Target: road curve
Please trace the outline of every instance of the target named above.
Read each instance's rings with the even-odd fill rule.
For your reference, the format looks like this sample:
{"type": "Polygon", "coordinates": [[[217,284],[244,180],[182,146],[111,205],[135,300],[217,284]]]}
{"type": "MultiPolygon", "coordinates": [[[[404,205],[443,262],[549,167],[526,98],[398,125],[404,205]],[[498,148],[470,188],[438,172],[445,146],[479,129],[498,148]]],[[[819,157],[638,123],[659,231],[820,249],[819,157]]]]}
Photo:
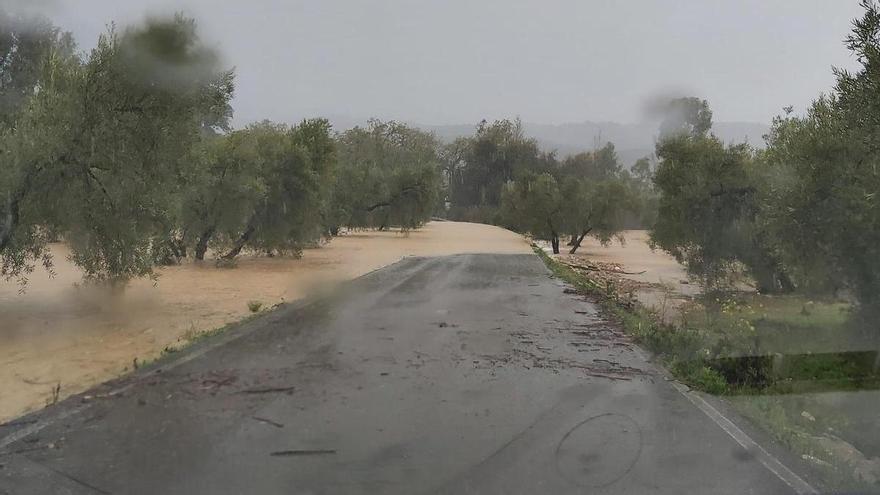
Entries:
{"type": "Polygon", "coordinates": [[[712,494],[793,493],[791,489],[667,382],[629,339],[603,320],[594,306],[566,292],[534,255],[485,255],[408,259],[350,283],[339,294],[310,304],[282,307],[154,367],[80,395],[0,429],[0,493],[250,494],[471,493],[712,494]]]}

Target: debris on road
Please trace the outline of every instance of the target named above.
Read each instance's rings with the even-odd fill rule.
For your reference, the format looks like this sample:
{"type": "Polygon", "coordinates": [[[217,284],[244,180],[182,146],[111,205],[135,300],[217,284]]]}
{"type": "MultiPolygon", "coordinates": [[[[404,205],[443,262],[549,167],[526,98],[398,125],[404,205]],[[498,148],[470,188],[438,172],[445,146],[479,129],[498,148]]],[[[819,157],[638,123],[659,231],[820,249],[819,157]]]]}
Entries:
{"type": "Polygon", "coordinates": [[[250,417],[256,421],[264,423],[273,426],[277,428],[283,428],[284,424],[264,418],[256,416],[254,416],[250,417]]]}
{"type": "Polygon", "coordinates": [[[287,387],[276,387],[260,388],[246,389],[239,392],[245,394],[261,394],[280,393],[284,393],[291,394],[296,388],[292,386],[287,387]]]}
{"type": "Polygon", "coordinates": [[[316,449],[312,450],[288,450],[272,452],[269,455],[277,457],[298,456],[323,455],[328,455],[335,454],[338,452],[334,449],[316,449]]]}

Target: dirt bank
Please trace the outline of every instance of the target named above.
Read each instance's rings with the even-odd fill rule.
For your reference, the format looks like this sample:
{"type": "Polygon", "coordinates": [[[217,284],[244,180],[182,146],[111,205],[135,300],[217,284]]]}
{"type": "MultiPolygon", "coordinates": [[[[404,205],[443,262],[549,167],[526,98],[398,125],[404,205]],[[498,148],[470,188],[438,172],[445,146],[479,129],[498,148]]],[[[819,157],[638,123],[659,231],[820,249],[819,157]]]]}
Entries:
{"type": "Polygon", "coordinates": [[[505,230],[485,225],[451,222],[431,222],[422,229],[405,235],[391,232],[360,232],[342,236],[320,248],[306,250],[302,259],[242,257],[236,269],[216,269],[210,262],[203,265],[190,263],[162,269],[156,286],[147,280],[137,280],[121,295],[112,295],[103,289],[80,286],[81,273],[66,261],[66,250],[63,245],[54,245],[56,277],[50,280],[45,272],[35,270],[25,293],[20,293],[18,284],[0,281],[0,407],[0,422],[42,406],[52,399],[52,388],[60,384],[60,397],[75,393],[120,374],[131,367],[134,359],[153,359],[167,346],[177,346],[193,335],[240,319],[249,314],[248,301],[260,301],[265,307],[303,297],[317,288],[355,277],[408,256],[429,256],[462,253],[527,253],[531,250],[523,237],[505,230]]]}

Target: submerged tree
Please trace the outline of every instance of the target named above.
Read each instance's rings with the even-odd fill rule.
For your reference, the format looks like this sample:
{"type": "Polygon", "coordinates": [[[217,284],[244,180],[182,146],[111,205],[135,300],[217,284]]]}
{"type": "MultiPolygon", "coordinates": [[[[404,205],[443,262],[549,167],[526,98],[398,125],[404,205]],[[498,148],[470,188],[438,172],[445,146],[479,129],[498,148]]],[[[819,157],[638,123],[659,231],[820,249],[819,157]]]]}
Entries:
{"type": "Polygon", "coordinates": [[[497,221],[495,215],[501,204],[502,187],[508,182],[522,175],[552,172],[556,165],[555,157],[551,154],[542,153],[536,140],[526,136],[521,121],[517,120],[498,120],[491,124],[484,121],[479,124],[473,137],[469,138],[463,150],[459,165],[454,170],[449,182],[449,196],[453,209],[453,216],[470,220],[489,222],[497,221]]]}
{"type": "MultiPolygon", "coordinates": [[[[249,127],[247,131],[254,147],[256,183],[238,191],[247,199],[246,215],[239,218],[239,225],[227,227],[222,237],[228,250],[221,258],[232,260],[246,247],[265,253],[290,253],[298,255],[304,245],[319,239],[323,225],[324,198],[328,195],[335,158],[335,148],[330,132],[330,124],[324,119],[305,120],[293,129],[283,125],[266,122],[249,127]]],[[[245,177],[254,177],[248,171],[245,177]]]]}
{"type": "Polygon", "coordinates": [[[636,198],[626,182],[616,178],[596,181],[569,178],[563,181],[561,188],[562,202],[562,223],[568,232],[574,233],[574,240],[568,253],[574,254],[588,235],[594,237],[603,244],[607,244],[616,237],[622,240],[620,233],[623,229],[627,214],[636,210],[636,198]]]}
{"type": "Polygon", "coordinates": [[[549,173],[541,174],[526,174],[516,181],[509,181],[502,190],[501,205],[502,216],[508,225],[537,239],[546,240],[550,242],[554,254],[558,254],[560,250],[560,235],[566,232],[563,214],[563,199],[556,179],[549,173]]]}
{"type": "Polygon", "coordinates": [[[507,225],[519,231],[528,233],[535,238],[550,241],[554,254],[560,253],[560,235],[575,233],[570,253],[574,254],[587,236],[594,237],[604,244],[609,242],[621,232],[626,212],[633,209],[633,200],[631,192],[622,180],[616,179],[594,181],[572,177],[563,177],[559,181],[549,173],[536,174],[526,174],[514,181],[507,182],[502,193],[502,217],[507,225]]]}
{"type": "Polygon", "coordinates": [[[44,252],[47,230],[62,231],[71,247],[71,259],[92,279],[121,282],[131,277],[151,274],[162,239],[167,239],[175,228],[172,210],[192,145],[200,138],[200,124],[211,111],[204,102],[229,101],[231,88],[217,81],[230,78],[229,72],[219,67],[217,55],[199,42],[194,21],[178,16],[171,19],[152,19],[142,26],[118,31],[112,29],[101,37],[85,63],[53,52],[45,58],[36,94],[25,106],[14,130],[6,132],[3,179],[7,196],[3,213],[7,219],[0,242],[5,274],[13,276],[29,269],[28,259],[44,252]]]}
{"type": "Polygon", "coordinates": [[[79,96],[83,103],[73,117],[77,123],[71,141],[77,155],[71,168],[76,170],[72,184],[66,222],[73,260],[92,278],[118,280],[151,274],[156,258],[157,240],[173,236],[174,221],[172,208],[181,189],[183,172],[190,164],[190,151],[199,138],[203,118],[213,110],[204,103],[231,99],[231,88],[216,82],[228,78],[228,71],[220,67],[217,54],[199,41],[194,20],[179,16],[169,19],[151,19],[142,26],[102,36],[83,69],[82,89],[79,96]]]}
{"type": "Polygon", "coordinates": [[[73,103],[69,96],[72,76],[77,70],[81,61],[74,55],[75,45],[70,34],[62,31],[44,18],[16,16],[0,9],[0,276],[21,278],[22,282],[40,259],[48,268],[52,264],[45,244],[54,234],[56,218],[51,214],[56,211],[52,206],[59,182],[52,179],[52,156],[62,152],[63,141],[59,136],[65,128],[46,107],[52,104],[62,108],[73,103]]]}
{"type": "Polygon", "coordinates": [[[187,244],[192,244],[194,258],[200,261],[204,259],[209,247],[218,233],[237,232],[251,213],[262,192],[260,157],[254,133],[246,129],[220,137],[205,139],[194,152],[193,166],[188,170],[183,201],[181,207],[182,232],[187,244]]]}
{"type": "Polygon", "coordinates": [[[383,229],[393,225],[405,229],[413,229],[421,225],[431,217],[440,196],[441,178],[441,166],[438,154],[439,145],[433,135],[398,123],[372,120],[366,128],[356,127],[341,134],[338,139],[339,149],[339,162],[327,219],[328,228],[333,232],[341,226],[356,228],[369,227],[383,229]]]}

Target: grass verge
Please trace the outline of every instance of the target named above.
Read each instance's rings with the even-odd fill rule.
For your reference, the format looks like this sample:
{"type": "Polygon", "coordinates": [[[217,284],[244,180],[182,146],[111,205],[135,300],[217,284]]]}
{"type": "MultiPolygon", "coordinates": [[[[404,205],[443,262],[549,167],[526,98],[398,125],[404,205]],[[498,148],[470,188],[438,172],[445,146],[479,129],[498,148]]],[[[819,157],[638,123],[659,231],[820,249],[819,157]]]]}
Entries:
{"type": "Polygon", "coordinates": [[[538,247],[533,247],[535,252],[557,278],[563,280],[585,295],[593,296],[605,313],[611,316],[641,345],[654,353],[677,379],[693,388],[714,394],[720,394],[728,391],[729,387],[723,375],[711,367],[708,360],[709,352],[701,345],[706,339],[699,332],[689,327],[677,327],[662,323],[654,313],[636,304],[618,299],[614,290],[595,281],[554,260],[538,247]]]}

